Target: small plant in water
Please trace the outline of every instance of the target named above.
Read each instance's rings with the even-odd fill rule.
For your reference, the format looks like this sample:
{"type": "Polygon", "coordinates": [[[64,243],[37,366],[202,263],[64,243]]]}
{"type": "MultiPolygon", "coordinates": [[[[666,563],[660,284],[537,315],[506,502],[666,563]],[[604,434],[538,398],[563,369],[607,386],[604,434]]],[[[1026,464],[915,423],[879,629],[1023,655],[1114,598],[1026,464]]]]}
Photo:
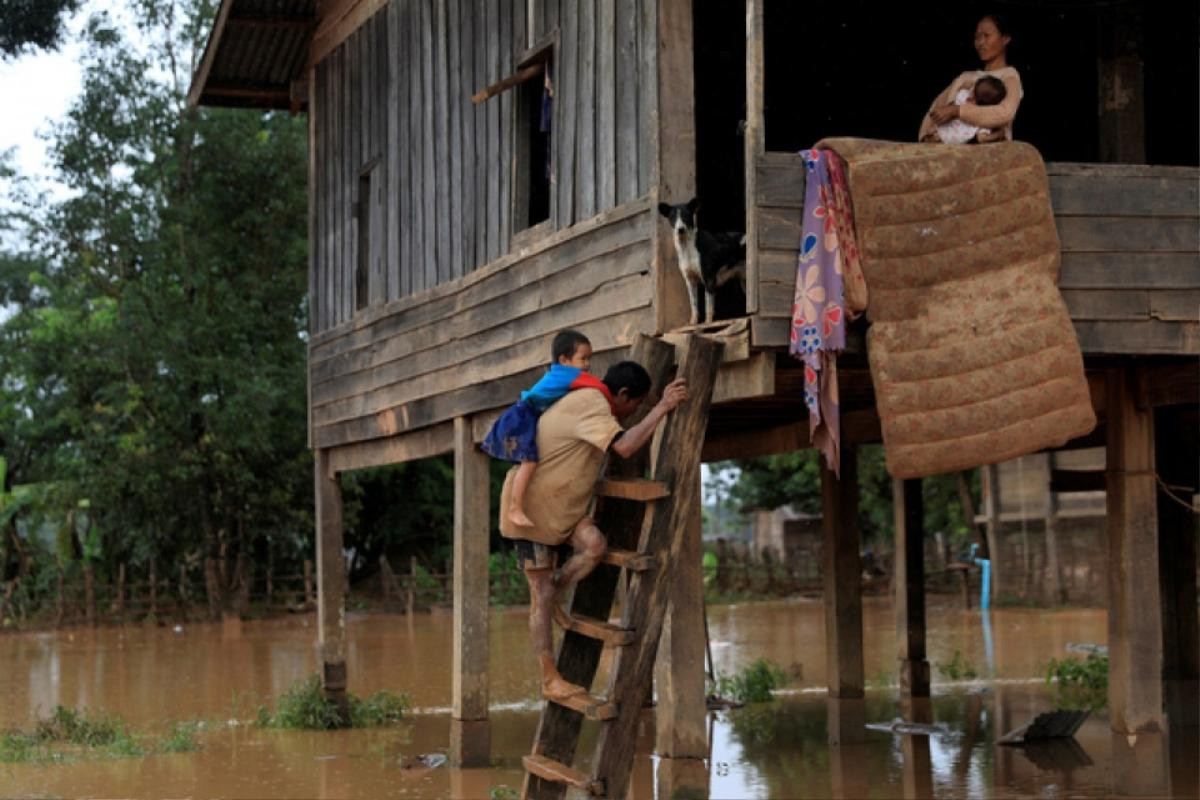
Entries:
{"type": "Polygon", "coordinates": [[[319,675],[315,674],[301,683],[297,684],[280,697],[274,713],[264,706],[258,708],[257,721],[258,726],[291,729],[329,729],[343,727],[368,727],[392,724],[400,720],[408,708],[407,696],[381,690],[362,700],[348,693],[349,718],[344,720],[336,704],[323,696],[319,675]]]}
{"type": "Polygon", "coordinates": [[[978,673],[974,665],[964,657],[960,650],[955,650],[953,658],[947,663],[935,662],[936,667],[943,677],[953,681],[964,680],[973,680],[978,677],[978,673]]]}
{"type": "Polygon", "coordinates": [[[766,702],[772,699],[772,690],[782,686],[788,681],[788,675],[776,664],[765,658],[759,658],[737,674],[729,675],[718,673],[713,684],[713,694],[745,702],[766,702]]]}
{"type": "Polygon", "coordinates": [[[1060,703],[1068,708],[1086,708],[1094,710],[1104,707],[1107,703],[1107,696],[1109,661],[1107,656],[1096,652],[1091,652],[1083,659],[1071,656],[1060,659],[1051,658],[1046,669],[1046,683],[1057,683],[1060,703]]]}
{"type": "Polygon", "coordinates": [[[503,784],[491,787],[489,794],[489,800],[518,800],[519,794],[516,789],[503,784]]]}

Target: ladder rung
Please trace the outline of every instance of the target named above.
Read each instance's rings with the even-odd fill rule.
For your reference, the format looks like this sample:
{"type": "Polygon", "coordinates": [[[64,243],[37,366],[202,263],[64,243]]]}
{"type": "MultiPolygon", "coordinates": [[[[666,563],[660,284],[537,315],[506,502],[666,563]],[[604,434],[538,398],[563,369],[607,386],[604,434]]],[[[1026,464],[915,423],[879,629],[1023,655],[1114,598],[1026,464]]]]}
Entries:
{"type": "Polygon", "coordinates": [[[597,796],[603,794],[603,784],[578,770],[542,755],[535,754],[523,756],[523,765],[526,771],[548,781],[564,783],[597,796]]]}
{"type": "Polygon", "coordinates": [[[633,643],[636,638],[636,631],[630,628],[626,628],[591,617],[580,615],[572,615],[570,625],[565,629],[602,641],[611,646],[624,646],[633,643]]]}
{"type": "Polygon", "coordinates": [[[664,498],[670,495],[670,491],[667,485],[663,482],[640,478],[624,479],[608,479],[598,481],[594,492],[599,496],[639,501],[649,501],[664,498]]]}
{"type": "Polygon", "coordinates": [[[550,700],[555,703],[583,714],[588,720],[603,721],[617,717],[617,708],[615,703],[607,702],[588,693],[579,693],[562,700],[550,700]]]}
{"type": "Polygon", "coordinates": [[[602,561],[608,564],[628,569],[637,572],[650,570],[657,564],[655,556],[617,548],[610,548],[605,551],[602,561]]]}

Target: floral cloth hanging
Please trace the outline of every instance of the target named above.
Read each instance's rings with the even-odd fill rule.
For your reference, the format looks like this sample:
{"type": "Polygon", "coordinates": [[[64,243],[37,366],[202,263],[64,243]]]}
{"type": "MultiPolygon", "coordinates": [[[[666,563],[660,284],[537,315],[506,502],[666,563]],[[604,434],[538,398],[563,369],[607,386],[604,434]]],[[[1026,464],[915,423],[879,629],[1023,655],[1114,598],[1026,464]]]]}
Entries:
{"type": "Polygon", "coordinates": [[[835,213],[833,189],[828,168],[829,151],[810,149],[801,152],[807,173],[801,240],[793,305],[789,352],[804,363],[805,384],[804,395],[809,417],[810,441],[824,456],[828,467],[836,474],[840,474],[840,420],[836,368],[836,353],[845,347],[845,311],[843,269],[838,220],[835,213]]]}

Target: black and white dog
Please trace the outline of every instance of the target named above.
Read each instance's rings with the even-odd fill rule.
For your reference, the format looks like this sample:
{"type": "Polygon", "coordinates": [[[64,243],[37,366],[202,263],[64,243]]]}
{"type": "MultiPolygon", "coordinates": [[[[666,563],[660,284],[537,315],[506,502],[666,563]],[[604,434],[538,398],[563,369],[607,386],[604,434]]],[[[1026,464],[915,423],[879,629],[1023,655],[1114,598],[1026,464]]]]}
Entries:
{"type": "Polygon", "coordinates": [[[698,199],[694,198],[685,204],[659,203],[658,210],[669,222],[674,232],[674,241],[680,270],[687,286],[691,303],[690,324],[724,318],[743,316],[745,312],[745,235],[737,232],[713,232],[698,228],[697,222],[698,199]],[[700,305],[700,287],[704,290],[704,309],[700,305]]]}

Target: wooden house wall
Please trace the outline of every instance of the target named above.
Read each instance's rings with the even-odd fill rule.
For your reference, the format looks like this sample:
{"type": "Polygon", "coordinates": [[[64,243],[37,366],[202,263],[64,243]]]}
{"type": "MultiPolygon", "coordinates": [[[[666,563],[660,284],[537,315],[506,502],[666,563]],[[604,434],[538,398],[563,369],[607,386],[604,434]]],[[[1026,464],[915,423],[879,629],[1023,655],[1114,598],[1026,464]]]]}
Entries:
{"type": "Polygon", "coordinates": [[[476,106],[469,96],[509,75],[532,43],[555,41],[553,76],[555,99],[552,126],[552,227],[560,230],[647,194],[652,173],[655,82],[652,78],[657,54],[657,4],[652,0],[534,0],[531,20],[527,0],[445,0],[418,2],[392,1],[316,66],[310,113],[314,115],[312,333],[351,324],[356,312],[355,271],[361,246],[369,247],[369,304],[381,305],[452,282],[507,254],[510,249],[516,92],[508,90],[476,106]],[[370,170],[369,237],[361,234],[353,211],[364,170],[370,170]]]}
{"type": "Polygon", "coordinates": [[[459,279],[358,315],[354,324],[319,333],[310,339],[310,414],[312,446],[333,447],[410,431],[511,403],[546,368],[552,336],[564,327],[575,327],[590,337],[597,355],[593,365],[597,370],[624,353],[637,334],[653,329],[652,230],[658,219],[644,200],[619,206],[573,228],[553,234],[527,250],[504,257],[459,279]]]}
{"type": "MultiPolygon", "coordinates": [[[[1200,171],[1195,168],[1105,164],[1051,164],[1047,164],[1052,202],[1062,249],[1062,268],[1059,283],[1085,354],[1199,354],[1200,350],[1200,171]]],[[[804,169],[798,155],[766,152],[757,159],[753,186],[757,236],[757,285],[759,318],[783,320],[790,317],[804,194],[804,169]]]]}

